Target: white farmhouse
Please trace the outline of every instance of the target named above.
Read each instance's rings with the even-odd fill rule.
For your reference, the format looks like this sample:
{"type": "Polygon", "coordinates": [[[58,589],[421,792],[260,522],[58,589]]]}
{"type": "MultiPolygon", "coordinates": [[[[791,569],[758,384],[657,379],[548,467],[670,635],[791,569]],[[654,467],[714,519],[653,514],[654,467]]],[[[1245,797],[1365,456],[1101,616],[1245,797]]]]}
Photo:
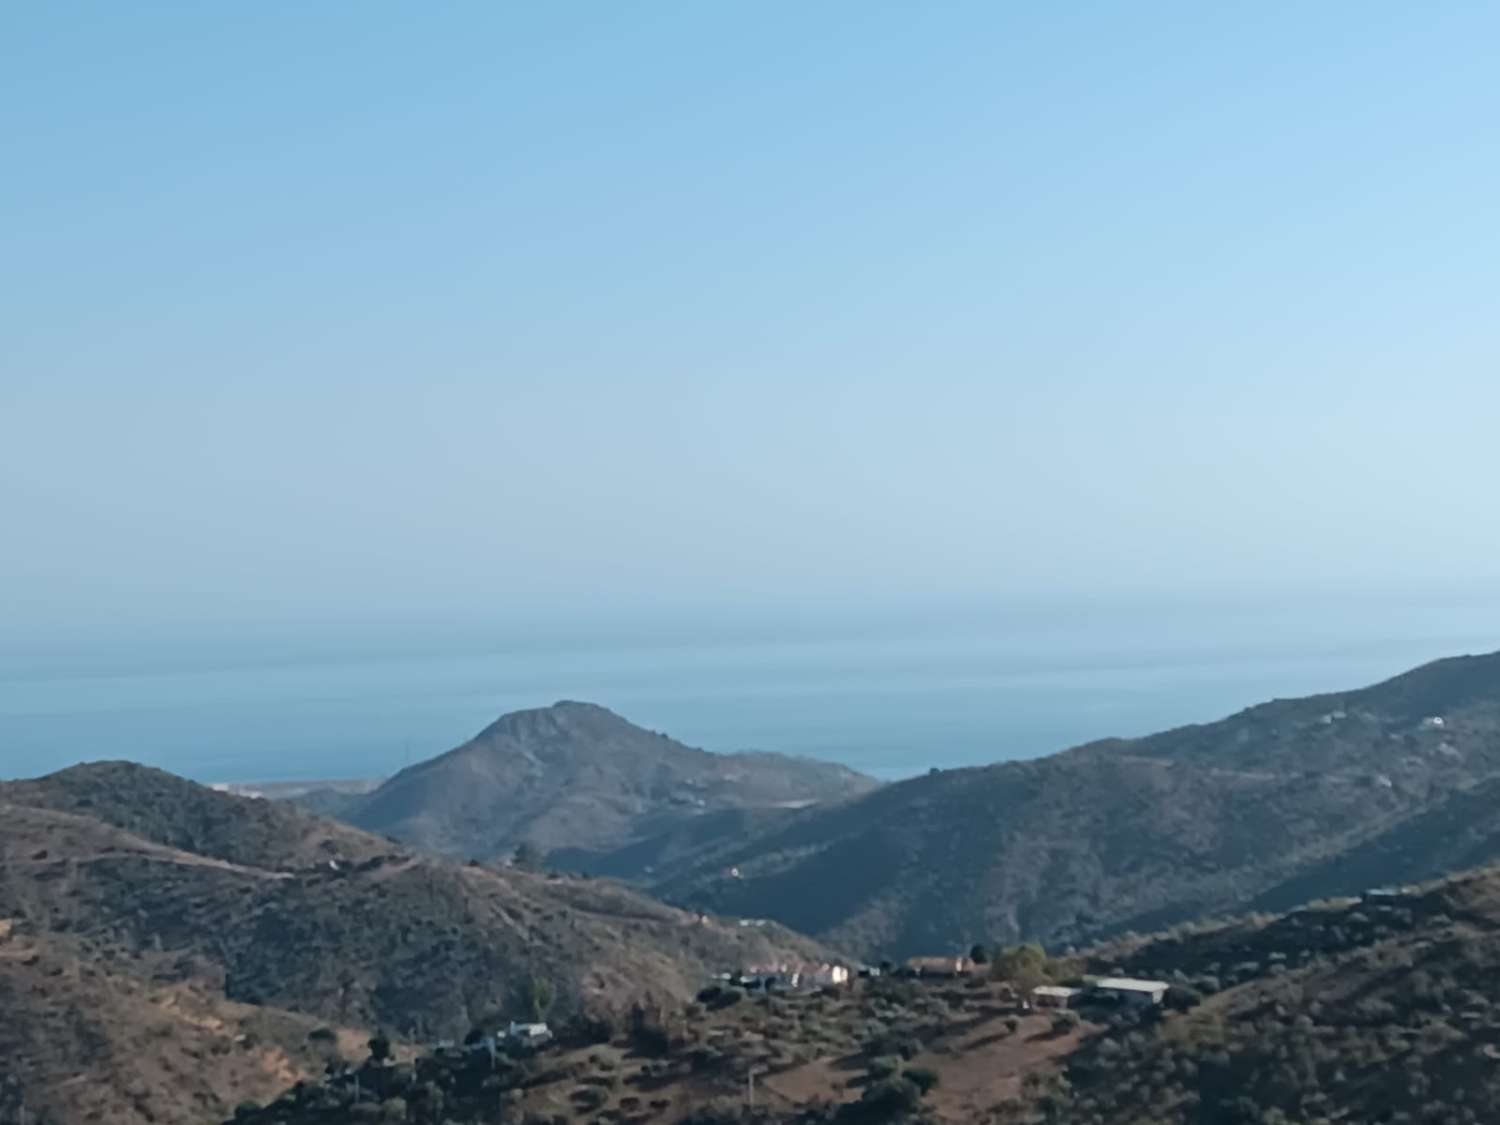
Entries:
{"type": "Polygon", "coordinates": [[[1128,1006],[1144,1007],[1161,1004],[1169,985],[1164,981],[1117,977],[1106,977],[1094,982],[1093,991],[1096,996],[1111,999],[1128,1006]]]}
{"type": "Polygon", "coordinates": [[[1039,985],[1031,991],[1031,1001],[1036,1008],[1067,1008],[1072,1006],[1083,990],[1075,987],[1055,985],[1039,985]]]}
{"type": "Polygon", "coordinates": [[[534,1049],[551,1041],[552,1035],[547,1023],[522,1023],[511,1021],[505,1033],[505,1039],[511,1044],[534,1049]]]}

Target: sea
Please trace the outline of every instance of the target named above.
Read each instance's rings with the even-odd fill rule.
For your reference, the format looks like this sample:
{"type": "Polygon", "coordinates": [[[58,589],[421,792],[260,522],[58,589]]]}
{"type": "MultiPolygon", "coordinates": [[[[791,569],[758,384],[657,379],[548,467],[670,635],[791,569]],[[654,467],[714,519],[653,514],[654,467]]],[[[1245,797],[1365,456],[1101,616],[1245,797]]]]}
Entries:
{"type": "Polygon", "coordinates": [[[257,644],[240,651],[231,638],[181,654],[153,649],[151,660],[50,659],[39,669],[14,660],[0,669],[0,777],[34,776],[85,760],[129,758],[210,783],[381,777],[454,747],[506,712],[569,699],[601,703],[642,726],[714,751],[767,750],[836,761],[881,778],[1042,755],[1098,738],[1137,735],[1222,717],[1261,701],[1364,686],[1435,658],[1500,649],[1500,606],[1402,604],[1322,609],[1304,604],[1275,609],[1101,611],[1097,605],[1066,613],[973,615],[822,630],[797,621],[782,631],[766,621],[750,633],[706,628],[592,638],[511,637],[502,629],[450,645],[430,635],[411,645],[257,644]]]}

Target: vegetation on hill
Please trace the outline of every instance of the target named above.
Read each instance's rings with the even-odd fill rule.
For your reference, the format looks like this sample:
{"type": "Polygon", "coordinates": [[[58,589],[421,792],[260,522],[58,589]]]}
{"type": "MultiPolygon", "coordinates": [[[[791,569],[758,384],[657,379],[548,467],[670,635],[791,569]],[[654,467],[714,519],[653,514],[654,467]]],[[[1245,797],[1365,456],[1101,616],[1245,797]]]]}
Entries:
{"type": "MultiPolygon", "coordinates": [[[[53,990],[62,1015],[50,1022],[35,1008],[14,1028],[5,1067],[29,1077],[33,1113],[48,1107],[64,1121],[82,1120],[73,1088],[50,1085],[47,1077],[75,1065],[87,1085],[138,1091],[137,1099],[116,1098],[114,1121],[203,1121],[184,1114],[180,1091],[106,1076],[128,1073],[128,1055],[94,1051],[96,1043],[128,1045],[158,1023],[170,1031],[182,1020],[155,1020],[148,1005],[112,1001],[142,987],[188,997],[226,1028],[234,1024],[213,1005],[238,1005],[342,1027],[384,1027],[402,1039],[459,1036],[480,1020],[531,1016],[542,994],[550,1016],[561,1019],[582,1010],[614,1010],[647,993],[666,1001],[690,999],[706,973],[757,961],[819,957],[819,947],[773,926],[750,928],[672,909],[605,881],[455,863],[413,855],[373,836],[276,804],[220,794],[156,771],[112,763],[0,788],[0,959],[19,967],[12,986],[33,997],[40,982],[53,990]],[[50,974],[37,982],[34,968],[50,964],[82,991],[65,992],[50,974]]],[[[221,1084],[209,1069],[195,1071],[201,1085],[227,1097],[232,1067],[221,1084]]]]}
{"type": "Polygon", "coordinates": [[[971,981],[878,980],[814,993],[748,994],[730,986],[710,986],[684,1008],[638,1007],[613,1024],[588,1021],[562,1027],[560,1041],[534,1052],[456,1045],[435,1050],[400,1068],[368,1059],[346,1070],[338,1066],[326,1081],[292,1087],[271,1103],[235,1116],[236,1125],[329,1125],[351,1121],[556,1124],[579,1122],[666,1123],[725,1125],[734,1122],[864,1125],[902,1121],[968,1121],[990,1104],[1020,1090],[1028,1069],[1046,1069],[1079,1042],[1080,1027],[1054,1028],[1052,1017],[1022,1012],[1009,986],[981,977],[971,981]]]}
{"type": "MultiPolygon", "coordinates": [[[[1361,692],[1263,705],[1216,724],[1084,747],[1041,761],[933,774],[820,808],[797,810],[746,802],[615,823],[637,868],[655,867],[676,896],[735,915],[788,919],[870,953],[972,954],[985,967],[969,980],[863,981],[848,989],[801,996],[747,995],[705,982],[710,970],[828,954],[782,928],[674,909],[604,880],[547,872],[541,844],[521,831],[513,865],[490,867],[431,858],[285,805],[213,792],[158,772],[115,762],[0,786],[0,1004],[16,1018],[0,1022],[0,1122],[123,1122],[459,1122],[652,1122],[835,1125],[890,1121],[1033,1125],[1317,1125],[1338,1121],[1489,1122],[1500,1108],[1500,871],[1483,870],[1417,890],[1372,890],[1500,855],[1500,656],[1442,662],[1361,692]],[[1172,984],[1163,1009],[1028,1013],[1016,995],[1043,981],[1080,983],[1090,974],[1156,977],[1172,984]],[[563,1031],[561,1043],[518,1059],[461,1049],[467,1034],[542,1015],[563,1031]],[[1255,905],[1297,908],[1143,939],[1129,933],[1255,905]],[[1077,954],[1066,947],[1101,935],[1113,942],[1077,954]],[[1015,942],[1041,936],[1058,957],[1015,942]],[[1296,904],[1352,890],[1363,896],[1296,904]],[[417,1052],[443,1038],[460,1047],[417,1052]]],[[[500,759],[583,772],[583,727],[624,721],[568,707],[508,727],[500,759]]],[[[516,782],[535,808],[563,809],[554,792],[516,782]]]]}
{"type": "Polygon", "coordinates": [[[123,760],[75,766],[39,779],[0,783],[0,802],[77,814],[171,848],[233,863],[275,870],[314,866],[335,857],[358,861],[391,851],[389,842],[329,821],[310,816],[287,804],[224,793],[188,781],[169,773],[123,760]]]}
{"type": "Polygon", "coordinates": [[[1192,1010],[1117,1030],[1084,1044],[1041,1098],[1008,1106],[1001,1120],[1075,1125],[1280,1125],[1339,1121],[1472,1123],[1497,1120],[1500,1106],[1500,872],[1489,870],[1445,881],[1424,891],[1369,896],[1362,900],[1320,903],[1283,916],[1152,941],[1123,954],[1126,967],[1175,979],[1192,1010]]]}
{"type": "Polygon", "coordinates": [[[712,754],[640,728],[600,706],[564,701],[550,707],[507,714],[461,747],[400,772],[368,796],[339,811],[349,822],[435,853],[484,859],[506,857],[523,841],[546,853],[566,848],[569,866],[587,869],[591,856],[623,847],[723,810],[786,808],[840,800],[873,790],[876,782],[839,765],[764,753],[712,754]]]}
{"type": "MultiPolygon", "coordinates": [[[[0,1106],[0,1124],[37,1125],[192,1123],[214,1120],[242,1102],[267,1100],[295,1081],[317,1079],[323,1063],[308,1037],[323,1022],[287,1011],[227,1001],[209,965],[189,966],[174,952],[126,954],[115,946],[9,924],[0,925],[0,1106]]],[[[331,1034],[351,1045],[359,1034],[341,1026],[331,1034]]]]}
{"type": "Polygon", "coordinates": [[[621,1024],[574,1036],[535,1055],[494,1059],[487,1052],[441,1051],[407,1068],[363,1078],[356,1094],[347,1077],[297,1088],[236,1120],[256,1125],[368,1120],[492,1123],[676,1122],[682,1125],[848,1125],[855,1122],[920,1122],[979,1125],[1322,1125],[1340,1121],[1481,1124],[1500,1115],[1500,869],[1489,869],[1427,887],[1312,904],[1286,915],[1188,927],[1149,939],[1129,939],[1057,961],[1032,948],[1010,948],[989,959],[984,972],[964,980],[880,979],[811,995],[768,996],[711,986],[681,1010],[639,1009],[621,1024]],[[1162,1007],[1131,1008],[1085,1003],[1080,1011],[1025,1011],[1017,992],[1049,978],[1078,982],[1124,974],[1169,982],[1162,1007]]]}
{"type": "Polygon", "coordinates": [[[1500,827],[1488,798],[1500,783],[1500,655],[1443,660],[1366,690],[1258,705],[1225,720],[1138,739],[1101,742],[1035,761],[939,772],[891,785],[841,805],[811,809],[707,839],[699,850],[664,851],[649,886],[669,900],[736,914],[770,917],[868,957],[951,951],[983,937],[1074,945],[1131,930],[1150,931],[1186,919],[1355,891],[1378,878],[1419,879],[1500,856],[1500,827]]]}

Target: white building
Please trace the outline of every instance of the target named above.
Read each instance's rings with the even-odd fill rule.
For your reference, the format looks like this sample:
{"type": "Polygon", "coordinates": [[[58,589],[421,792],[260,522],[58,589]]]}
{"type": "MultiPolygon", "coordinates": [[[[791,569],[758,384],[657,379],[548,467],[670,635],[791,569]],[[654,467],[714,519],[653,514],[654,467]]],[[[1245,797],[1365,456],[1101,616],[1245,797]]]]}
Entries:
{"type": "Polygon", "coordinates": [[[804,966],[801,976],[804,986],[816,988],[848,985],[850,978],[850,971],[846,966],[828,963],[804,966]]]}
{"type": "Polygon", "coordinates": [[[848,985],[850,978],[850,971],[846,966],[829,963],[785,963],[781,964],[750,966],[736,978],[736,982],[750,988],[764,988],[768,990],[811,990],[820,988],[848,985]]]}
{"type": "Polygon", "coordinates": [[[547,1023],[519,1023],[512,1020],[505,1033],[505,1038],[508,1042],[521,1046],[535,1048],[551,1041],[552,1035],[547,1023]]]}
{"type": "Polygon", "coordinates": [[[1125,1005],[1142,1007],[1161,1004],[1169,985],[1165,981],[1110,977],[1097,980],[1093,985],[1093,992],[1097,995],[1115,1000],[1125,1005]]]}
{"type": "Polygon", "coordinates": [[[1042,985],[1033,989],[1031,993],[1032,1003],[1039,1008],[1066,1008],[1071,1006],[1083,991],[1079,988],[1056,985],[1042,985]]]}

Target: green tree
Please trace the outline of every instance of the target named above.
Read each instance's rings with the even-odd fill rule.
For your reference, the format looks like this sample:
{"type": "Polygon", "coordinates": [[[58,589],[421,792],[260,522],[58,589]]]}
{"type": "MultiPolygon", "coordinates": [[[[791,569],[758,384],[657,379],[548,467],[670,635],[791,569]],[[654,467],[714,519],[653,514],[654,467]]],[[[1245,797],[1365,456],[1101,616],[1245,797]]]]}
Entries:
{"type": "Polygon", "coordinates": [[[546,1017],[552,1006],[555,998],[555,990],[550,981],[539,977],[533,977],[531,981],[530,994],[530,1001],[531,1009],[535,1022],[545,1022],[546,1017]]]}
{"type": "Polygon", "coordinates": [[[877,1081],[892,1077],[900,1070],[901,1064],[900,1058],[896,1056],[877,1056],[869,1061],[867,1068],[867,1075],[873,1081],[877,1081]]]}
{"type": "Polygon", "coordinates": [[[936,1072],[928,1068],[908,1068],[904,1073],[904,1077],[917,1087],[920,1093],[924,1097],[939,1084],[939,1077],[936,1072]]]}
{"type": "Polygon", "coordinates": [[[1066,1010],[1055,1013],[1051,1021],[1051,1028],[1053,1033],[1060,1036],[1070,1033],[1080,1025],[1080,1018],[1076,1012],[1066,1010]]]}
{"type": "Polygon", "coordinates": [[[377,1063],[384,1063],[392,1057],[392,1042],[383,1032],[378,1032],[375,1036],[368,1040],[370,1059],[377,1063]]]}
{"type": "Polygon", "coordinates": [[[309,1043],[313,1049],[324,1062],[326,1067],[333,1067],[337,1062],[342,1061],[339,1054],[337,1035],[335,1031],[328,1027],[319,1027],[310,1032],[308,1036],[309,1043]]]}
{"type": "Polygon", "coordinates": [[[994,957],[991,973],[997,979],[1007,981],[1019,992],[1025,993],[1048,980],[1046,953],[1038,944],[1028,944],[1008,948],[994,957]]]}
{"type": "Polygon", "coordinates": [[[903,1120],[918,1110],[922,1094],[916,1084],[904,1077],[896,1077],[879,1082],[867,1087],[859,1101],[845,1105],[838,1113],[836,1120],[842,1122],[893,1122],[903,1120]]]}
{"type": "Polygon", "coordinates": [[[543,859],[541,851],[532,843],[523,841],[516,848],[512,857],[512,866],[525,871],[538,871],[542,867],[543,859]]]}
{"type": "Polygon", "coordinates": [[[988,947],[983,943],[975,943],[970,950],[969,957],[972,962],[978,965],[987,964],[990,960],[988,947]]]}

